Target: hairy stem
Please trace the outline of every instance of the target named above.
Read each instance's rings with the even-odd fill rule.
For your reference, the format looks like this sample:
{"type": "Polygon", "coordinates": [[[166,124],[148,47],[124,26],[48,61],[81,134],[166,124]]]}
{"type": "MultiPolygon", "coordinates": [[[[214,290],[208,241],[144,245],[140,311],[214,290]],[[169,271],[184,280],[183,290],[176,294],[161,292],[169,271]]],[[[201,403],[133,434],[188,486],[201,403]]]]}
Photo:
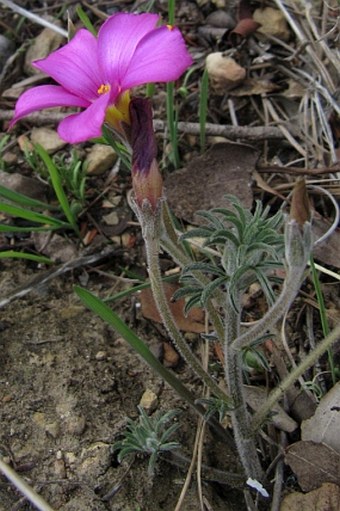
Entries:
{"type": "Polygon", "coordinates": [[[334,330],[317,345],[295,369],[291,371],[283,381],[273,390],[264,404],[253,416],[252,425],[253,431],[256,431],[261,425],[266,418],[271,409],[287,390],[295,381],[317,361],[331,346],[334,342],[340,339],[340,324],[334,330]]]}
{"type": "Polygon", "coordinates": [[[156,211],[152,210],[146,202],[142,207],[137,207],[136,209],[142,229],[143,236],[145,243],[148,268],[150,282],[153,294],[159,313],[170,336],[180,353],[189,365],[202,381],[211,391],[215,396],[224,401],[229,401],[228,397],[211,377],[204,369],[187,344],[187,343],[179,331],[173,317],[166,298],[163,286],[159,264],[160,238],[160,210],[156,211]]]}
{"type": "Polygon", "coordinates": [[[248,413],[243,387],[241,352],[233,347],[233,340],[238,337],[240,325],[240,314],[234,308],[228,295],[225,309],[226,319],[226,330],[224,347],[225,369],[225,375],[229,393],[231,396],[234,406],[230,413],[232,421],[234,436],[238,452],[243,466],[247,476],[253,479],[261,480],[263,476],[262,470],[256,448],[254,436],[252,432],[250,417],[248,413]]]}
{"type": "Polygon", "coordinates": [[[287,274],[282,291],[275,303],[257,324],[246,332],[235,339],[233,343],[234,348],[239,350],[243,347],[255,341],[267,331],[281,318],[291,305],[299,290],[302,282],[305,269],[310,255],[312,243],[311,238],[311,226],[309,222],[306,222],[302,229],[296,221],[287,221],[285,231],[285,247],[287,266],[286,270],[287,274]]]}
{"type": "Polygon", "coordinates": [[[246,332],[236,338],[233,343],[234,349],[239,350],[243,347],[249,345],[261,337],[266,332],[272,328],[289,308],[296,296],[300,288],[305,268],[306,267],[297,268],[297,271],[290,271],[284,283],[283,289],[280,295],[274,304],[258,322],[246,332]]]}

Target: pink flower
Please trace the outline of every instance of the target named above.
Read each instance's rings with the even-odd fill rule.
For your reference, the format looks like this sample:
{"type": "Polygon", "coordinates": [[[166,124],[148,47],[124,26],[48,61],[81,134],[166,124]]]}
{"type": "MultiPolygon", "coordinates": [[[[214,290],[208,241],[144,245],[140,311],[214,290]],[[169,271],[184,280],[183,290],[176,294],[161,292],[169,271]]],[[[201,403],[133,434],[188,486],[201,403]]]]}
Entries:
{"type": "Polygon", "coordinates": [[[14,116],[11,126],[24,116],[41,109],[60,106],[83,107],[85,111],[67,116],[59,125],[58,132],[61,138],[70,143],[78,143],[101,135],[101,129],[104,121],[115,123],[119,119],[129,123],[129,89],[138,85],[154,82],[166,82],[175,80],[191,65],[192,61],[179,30],[171,26],[156,27],[160,17],[155,14],[136,14],[119,13],[109,18],[101,27],[97,38],[85,29],[79,30],[71,41],[60,49],[52,53],[46,58],[34,62],[34,66],[54,79],[60,85],[44,85],[33,88],[22,94],[17,102],[14,116]]]}

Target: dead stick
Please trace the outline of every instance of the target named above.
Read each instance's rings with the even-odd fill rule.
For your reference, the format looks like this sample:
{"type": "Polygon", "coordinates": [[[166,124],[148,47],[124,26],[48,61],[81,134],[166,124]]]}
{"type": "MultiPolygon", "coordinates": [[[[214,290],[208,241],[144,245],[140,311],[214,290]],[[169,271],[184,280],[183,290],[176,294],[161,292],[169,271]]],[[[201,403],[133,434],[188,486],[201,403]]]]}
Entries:
{"type": "MultiPolygon", "coordinates": [[[[206,123],[206,134],[212,136],[218,136],[225,137],[232,140],[239,140],[256,141],[263,140],[284,139],[284,135],[279,127],[255,126],[256,127],[240,126],[222,125],[206,123]]],[[[37,125],[42,125],[60,122],[65,117],[65,113],[55,112],[43,113],[39,112],[28,115],[22,122],[26,122],[33,123],[37,125]]],[[[181,133],[200,135],[200,123],[178,122],[178,131],[181,133]]],[[[14,115],[14,111],[0,110],[0,121],[11,120],[14,115]]],[[[157,131],[164,131],[166,128],[166,123],[161,120],[154,120],[154,129],[157,131]]],[[[292,135],[297,136],[296,129],[290,126],[289,130],[292,135]]]]}

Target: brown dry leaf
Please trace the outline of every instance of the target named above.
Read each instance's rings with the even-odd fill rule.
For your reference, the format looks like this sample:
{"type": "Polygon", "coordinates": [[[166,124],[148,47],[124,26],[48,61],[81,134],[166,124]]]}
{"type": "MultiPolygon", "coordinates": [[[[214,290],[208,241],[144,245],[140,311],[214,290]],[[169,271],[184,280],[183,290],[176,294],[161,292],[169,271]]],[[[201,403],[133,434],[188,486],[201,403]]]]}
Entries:
{"type": "Polygon", "coordinates": [[[202,219],[194,214],[199,210],[207,210],[214,207],[226,207],[228,203],[225,197],[226,194],[236,195],[244,206],[250,208],[253,201],[251,186],[252,179],[251,175],[258,158],[258,153],[253,147],[244,144],[228,143],[219,143],[210,148],[202,155],[192,159],[186,167],[171,173],[165,180],[166,195],[170,206],[176,215],[190,223],[202,224],[202,219]]]}
{"type": "Polygon", "coordinates": [[[262,25],[251,18],[244,18],[239,21],[234,29],[229,33],[229,39],[232,45],[235,46],[239,45],[242,41],[244,39],[248,37],[258,30],[257,29],[262,25]]]}
{"type": "Polygon", "coordinates": [[[240,85],[236,88],[230,91],[230,95],[233,96],[239,97],[255,95],[260,95],[266,93],[273,92],[279,90],[281,87],[267,79],[258,79],[248,78],[240,85]]]}
{"type": "Polygon", "coordinates": [[[340,454],[340,382],[338,382],[321,400],[314,415],[302,423],[302,440],[323,443],[334,449],[340,454]]]}
{"type": "Polygon", "coordinates": [[[60,235],[56,233],[42,232],[33,232],[31,236],[35,247],[38,252],[50,257],[51,260],[56,262],[65,263],[70,261],[78,256],[78,251],[75,245],[70,241],[60,235]]]}
{"type": "MultiPolygon", "coordinates": [[[[183,298],[175,302],[170,302],[174,292],[180,287],[176,284],[164,283],[165,293],[172,313],[179,329],[186,332],[201,333],[205,331],[204,318],[204,313],[202,308],[192,308],[186,317],[183,312],[185,302],[183,298]]],[[[141,306],[141,310],[144,317],[151,320],[160,323],[164,323],[160,316],[153,297],[151,289],[147,288],[142,290],[140,294],[141,306]]]]}
{"type": "Polygon", "coordinates": [[[304,494],[297,492],[292,493],[286,496],[281,504],[280,511],[339,511],[340,507],[340,487],[331,483],[324,483],[321,487],[306,494],[304,494]]]}
{"type": "Polygon", "coordinates": [[[273,36],[280,39],[284,41],[288,41],[290,36],[290,32],[284,13],[280,10],[270,7],[260,8],[255,10],[253,16],[254,21],[258,22],[259,26],[258,31],[261,34],[265,36],[273,36]]]}
{"type": "Polygon", "coordinates": [[[340,455],[334,450],[326,445],[308,441],[299,441],[290,446],[286,452],[285,461],[291,468],[296,475],[300,486],[303,491],[310,491],[317,488],[322,484],[326,482],[331,482],[336,484],[340,484],[340,455]]]}

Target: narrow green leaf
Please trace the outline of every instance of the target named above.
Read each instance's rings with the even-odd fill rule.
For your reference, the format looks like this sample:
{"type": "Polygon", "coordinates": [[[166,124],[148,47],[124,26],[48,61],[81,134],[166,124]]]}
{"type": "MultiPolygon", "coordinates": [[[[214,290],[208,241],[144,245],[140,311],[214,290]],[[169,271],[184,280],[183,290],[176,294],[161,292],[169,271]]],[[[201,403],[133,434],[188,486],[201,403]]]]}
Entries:
{"type": "Polygon", "coordinates": [[[32,211],[15,206],[5,203],[0,203],[0,211],[14,217],[20,218],[36,223],[49,224],[47,225],[58,227],[63,227],[69,225],[64,222],[53,217],[50,217],[37,212],[32,212],[32,211]]]}
{"type": "Polygon", "coordinates": [[[212,228],[208,227],[203,227],[199,228],[195,228],[191,229],[185,233],[184,233],[180,235],[180,239],[181,241],[186,240],[192,238],[203,238],[210,237],[210,236],[214,231],[212,228]]]}
{"type": "Polygon", "coordinates": [[[205,69],[203,73],[200,86],[199,107],[199,112],[200,134],[200,148],[202,154],[205,150],[206,140],[206,127],[208,104],[209,78],[207,70],[205,69]]]}
{"type": "Polygon", "coordinates": [[[201,291],[191,297],[186,303],[184,309],[184,313],[186,316],[193,307],[198,307],[200,306],[201,298],[201,291]]]}
{"type": "Polygon", "coordinates": [[[188,273],[192,273],[196,271],[200,271],[205,273],[209,273],[213,275],[220,276],[224,276],[225,272],[220,268],[213,264],[204,262],[197,262],[187,265],[183,270],[182,275],[184,275],[188,273]]]}
{"type": "Polygon", "coordinates": [[[223,277],[220,277],[214,280],[207,285],[204,289],[201,295],[201,303],[203,307],[206,307],[207,302],[211,297],[215,290],[217,289],[228,280],[228,278],[225,274],[223,277]]]}
{"type": "Polygon", "coordinates": [[[222,221],[215,215],[209,211],[205,211],[201,210],[197,212],[197,215],[202,217],[209,221],[216,229],[224,229],[224,226],[222,221]]]}
{"type": "MultiPolygon", "coordinates": [[[[169,133],[170,142],[172,150],[172,162],[175,168],[178,168],[180,164],[180,160],[178,147],[178,143],[177,122],[175,113],[174,90],[174,82],[168,82],[166,85],[167,96],[166,97],[166,103],[167,121],[169,133]]],[[[170,24],[172,24],[170,21],[169,19],[170,24]]]]}
{"type": "Polygon", "coordinates": [[[73,214],[67,197],[63,189],[61,179],[57,168],[47,152],[40,144],[36,144],[35,148],[40,157],[46,166],[49,172],[54,191],[57,197],[63,211],[68,221],[74,230],[79,237],[79,231],[76,220],[73,214]]]}
{"type": "Polygon", "coordinates": [[[197,287],[191,286],[185,286],[176,290],[172,297],[172,301],[175,302],[181,299],[191,295],[200,291],[197,287]]]}
{"type": "Polygon", "coordinates": [[[48,258],[44,256],[37,255],[28,253],[20,252],[12,250],[7,250],[9,251],[4,251],[0,252],[0,259],[15,258],[31,260],[39,263],[48,264],[53,264],[53,261],[52,261],[48,258]]]}
{"type": "Polygon", "coordinates": [[[79,18],[82,22],[85,28],[86,28],[95,36],[97,36],[97,32],[91,21],[88,16],[79,4],[76,8],[76,12],[79,18]]]}
{"type": "Polygon", "coordinates": [[[54,206],[35,199],[33,199],[23,194],[19,193],[0,185],[0,196],[5,198],[12,202],[19,204],[21,206],[27,206],[32,208],[43,209],[43,210],[47,209],[54,210],[59,209],[54,206]]]}

